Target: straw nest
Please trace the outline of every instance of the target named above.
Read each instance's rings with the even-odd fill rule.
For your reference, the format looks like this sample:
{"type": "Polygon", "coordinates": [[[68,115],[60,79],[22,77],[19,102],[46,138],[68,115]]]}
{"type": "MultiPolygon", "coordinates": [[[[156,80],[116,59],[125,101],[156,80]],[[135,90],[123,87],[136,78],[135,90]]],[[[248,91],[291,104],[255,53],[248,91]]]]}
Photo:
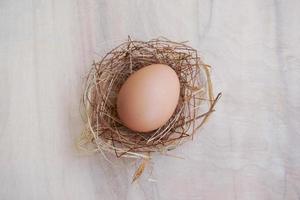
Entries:
{"type": "Polygon", "coordinates": [[[197,50],[187,45],[186,42],[177,42],[171,41],[165,38],[159,38],[148,41],[139,41],[131,40],[129,36],[127,41],[119,45],[106,54],[101,60],[94,63],[87,77],[84,92],[82,98],[82,112],[85,123],[85,127],[78,143],[79,147],[82,149],[94,152],[101,152],[106,159],[107,153],[112,153],[118,157],[149,158],[152,152],[158,152],[163,154],[175,148],[186,140],[191,139],[196,132],[207,120],[209,115],[214,111],[214,107],[221,94],[215,98],[213,94],[212,85],[210,77],[210,66],[203,63],[197,52],[197,50]],[[134,72],[144,67],[156,63],[166,64],[175,70],[180,80],[180,98],[176,109],[169,121],[160,128],[149,133],[141,133],[133,131],[124,126],[118,117],[116,110],[116,102],[118,91],[126,79],[134,72]]]}

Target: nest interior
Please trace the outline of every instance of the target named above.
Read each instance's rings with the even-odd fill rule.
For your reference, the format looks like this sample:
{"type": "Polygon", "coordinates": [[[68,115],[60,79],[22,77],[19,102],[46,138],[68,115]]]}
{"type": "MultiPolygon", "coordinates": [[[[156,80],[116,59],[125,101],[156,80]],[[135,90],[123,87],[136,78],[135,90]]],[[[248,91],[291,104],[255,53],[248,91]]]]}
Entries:
{"type": "Polygon", "coordinates": [[[155,152],[165,152],[173,149],[188,139],[192,138],[195,133],[206,121],[209,115],[214,111],[214,107],[221,94],[214,98],[210,76],[210,66],[203,63],[196,50],[185,43],[187,42],[176,42],[163,38],[159,38],[148,41],[139,41],[128,39],[128,41],[124,42],[107,53],[101,60],[94,63],[87,77],[82,100],[83,117],[86,125],[78,143],[80,148],[90,151],[103,153],[104,156],[106,152],[114,153],[118,157],[149,157],[150,153],[155,152]],[[117,95],[120,88],[129,76],[136,71],[144,67],[156,63],[166,64],[174,69],[178,76],[180,81],[180,96],[178,104],[175,111],[172,116],[165,125],[154,131],[147,133],[141,133],[128,129],[118,118],[116,106],[117,95]]]}

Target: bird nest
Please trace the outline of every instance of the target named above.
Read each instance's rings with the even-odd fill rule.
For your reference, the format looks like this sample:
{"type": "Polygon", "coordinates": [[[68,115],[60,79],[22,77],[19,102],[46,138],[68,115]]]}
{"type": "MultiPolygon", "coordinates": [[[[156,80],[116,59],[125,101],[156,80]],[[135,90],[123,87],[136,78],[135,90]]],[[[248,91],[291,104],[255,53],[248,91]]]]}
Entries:
{"type": "Polygon", "coordinates": [[[186,140],[191,139],[196,132],[207,120],[209,115],[214,111],[214,107],[220,95],[215,98],[213,94],[212,85],[210,77],[210,66],[203,63],[197,52],[197,50],[187,45],[186,42],[176,42],[163,38],[159,38],[148,41],[136,41],[129,38],[127,41],[119,45],[106,54],[100,61],[94,63],[87,77],[84,92],[82,98],[83,117],[85,122],[85,127],[78,143],[80,148],[90,151],[97,152],[101,152],[104,156],[108,153],[112,153],[119,157],[149,158],[150,154],[154,152],[165,153],[175,148],[186,140]],[[180,95],[178,104],[171,118],[163,126],[158,129],[148,133],[142,133],[128,129],[120,120],[117,113],[116,102],[118,93],[122,85],[131,74],[144,67],[155,63],[165,64],[174,69],[178,76],[180,81],[180,95]]]}

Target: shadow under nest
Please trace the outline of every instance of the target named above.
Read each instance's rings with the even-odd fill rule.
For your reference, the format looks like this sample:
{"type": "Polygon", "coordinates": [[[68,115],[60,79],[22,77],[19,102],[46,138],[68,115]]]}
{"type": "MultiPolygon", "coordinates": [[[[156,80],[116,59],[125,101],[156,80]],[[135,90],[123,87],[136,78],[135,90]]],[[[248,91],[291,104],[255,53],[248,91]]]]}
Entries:
{"type": "Polygon", "coordinates": [[[129,39],[110,51],[98,62],[94,63],[87,77],[85,88],[82,99],[82,103],[83,117],[86,125],[78,143],[80,148],[86,150],[94,152],[100,152],[105,156],[106,152],[114,153],[117,157],[149,158],[151,152],[157,152],[164,153],[173,149],[188,139],[191,139],[196,132],[206,121],[209,115],[214,111],[214,107],[221,94],[214,98],[210,76],[210,66],[203,63],[195,49],[187,45],[186,42],[174,42],[164,38],[159,38],[148,41],[137,41],[129,39]],[[116,106],[117,95],[122,85],[131,74],[140,69],[151,64],[158,64],[156,63],[165,64],[174,69],[178,76],[180,81],[180,95],[178,104],[174,113],[167,123],[158,129],[148,133],[141,133],[128,129],[118,118],[116,106]]]}

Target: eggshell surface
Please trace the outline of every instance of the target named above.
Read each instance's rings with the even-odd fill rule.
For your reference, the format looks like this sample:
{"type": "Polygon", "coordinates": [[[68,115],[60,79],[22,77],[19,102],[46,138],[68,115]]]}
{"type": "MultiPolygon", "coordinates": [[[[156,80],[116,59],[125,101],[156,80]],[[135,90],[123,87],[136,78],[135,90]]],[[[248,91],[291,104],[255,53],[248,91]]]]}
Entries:
{"type": "Polygon", "coordinates": [[[179,79],[175,71],[167,65],[161,64],[153,64],[142,68],[131,75],[129,77],[122,86],[117,97],[117,109],[118,115],[123,124],[134,131],[143,132],[148,132],[157,129],[165,124],[170,118],[174,112],[178,103],[180,92],[180,84],[179,79]]]}

